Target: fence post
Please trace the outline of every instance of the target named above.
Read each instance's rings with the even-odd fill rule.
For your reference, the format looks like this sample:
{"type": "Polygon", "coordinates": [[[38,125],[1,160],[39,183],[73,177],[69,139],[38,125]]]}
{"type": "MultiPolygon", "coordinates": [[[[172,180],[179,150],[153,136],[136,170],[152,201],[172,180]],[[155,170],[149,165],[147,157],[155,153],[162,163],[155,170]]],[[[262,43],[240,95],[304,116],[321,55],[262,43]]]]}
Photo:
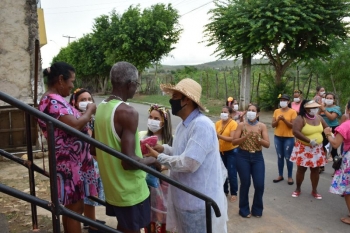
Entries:
{"type": "Polygon", "coordinates": [[[218,73],[216,73],[216,98],[219,99],[219,88],[218,77],[218,73]]]}
{"type": "Polygon", "coordinates": [[[227,100],[228,96],[228,90],[226,76],[226,70],[224,70],[224,76],[225,90],[225,100],[227,100]]]}

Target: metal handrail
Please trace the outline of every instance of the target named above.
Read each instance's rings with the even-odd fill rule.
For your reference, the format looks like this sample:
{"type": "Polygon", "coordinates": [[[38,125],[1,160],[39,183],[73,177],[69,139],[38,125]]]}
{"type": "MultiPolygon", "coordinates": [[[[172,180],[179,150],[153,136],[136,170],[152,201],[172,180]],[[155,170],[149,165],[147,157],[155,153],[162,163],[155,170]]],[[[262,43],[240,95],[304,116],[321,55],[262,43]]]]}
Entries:
{"type": "MultiPolygon", "coordinates": [[[[0,99],[22,110],[28,114],[32,115],[42,120],[46,121],[48,130],[49,163],[50,167],[50,179],[51,199],[55,207],[59,206],[58,204],[56,174],[55,163],[56,165],[55,154],[54,127],[57,127],[83,140],[101,150],[106,152],[115,157],[127,162],[140,169],[155,176],[180,189],[197,197],[205,202],[206,216],[206,225],[208,233],[212,233],[211,210],[212,207],[217,218],[221,216],[220,210],[216,202],[211,198],[166,176],[159,172],[145,165],[140,163],[126,155],[125,155],[79,131],[44,113],[0,91],[0,99]],[[54,155],[50,156],[51,152],[54,155]]],[[[53,219],[54,231],[58,229],[59,231],[59,218],[56,216],[62,213],[59,208],[54,208],[53,216],[56,220],[53,219]]],[[[75,215],[71,218],[77,219],[75,215]]],[[[80,221],[84,217],[79,218],[80,221]]]]}

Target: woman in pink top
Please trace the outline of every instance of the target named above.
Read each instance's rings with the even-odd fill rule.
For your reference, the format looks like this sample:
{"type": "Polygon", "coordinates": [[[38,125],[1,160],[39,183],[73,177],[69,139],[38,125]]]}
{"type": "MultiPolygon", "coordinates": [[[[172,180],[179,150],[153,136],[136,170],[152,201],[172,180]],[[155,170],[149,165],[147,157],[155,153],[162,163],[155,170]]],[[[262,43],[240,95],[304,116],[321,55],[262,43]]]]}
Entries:
{"type": "Polygon", "coordinates": [[[298,114],[299,113],[300,105],[302,101],[302,91],[300,90],[295,90],[293,96],[294,98],[292,103],[291,104],[291,108],[295,110],[298,114]]]}
{"type": "MultiPolygon", "coordinates": [[[[89,196],[97,196],[96,173],[94,167],[92,155],[90,153],[90,145],[81,139],[61,129],[56,127],[54,131],[55,143],[55,151],[57,176],[58,196],[59,203],[63,205],[70,210],[82,215],[84,208],[83,198],[89,196]]],[[[74,87],[75,75],[75,69],[67,63],[61,62],[56,62],[51,65],[51,67],[44,70],[44,76],[47,77],[48,90],[43,95],[39,104],[38,109],[44,113],[88,135],[88,124],[92,116],[96,110],[96,103],[89,103],[84,114],[82,114],[67,102],[65,98],[70,95],[71,91],[74,87]]],[[[72,233],[81,232],[81,223],[78,221],[63,215],[62,220],[65,233],[72,233]]],[[[38,123],[46,138],[48,137],[48,130],[45,121],[38,119],[38,123]]]]}
{"type": "MultiPolygon", "coordinates": [[[[344,151],[342,154],[342,163],[340,169],[335,172],[330,188],[330,192],[336,194],[340,195],[344,195],[346,204],[349,212],[350,212],[350,121],[346,121],[335,129],[335,138],[332,134],[332,129],[329,127],[323,130],[330,143],[332,147],[338,148],[343,141],[344,143],[344,151]]],[[[346,217],[341,218],[341,221],[347,224],[350,224],[350,219],[349,215],[346,217]]],[[[350,100],[347,105],[348,107],[348,112],[350,109],[350,100]]]]}

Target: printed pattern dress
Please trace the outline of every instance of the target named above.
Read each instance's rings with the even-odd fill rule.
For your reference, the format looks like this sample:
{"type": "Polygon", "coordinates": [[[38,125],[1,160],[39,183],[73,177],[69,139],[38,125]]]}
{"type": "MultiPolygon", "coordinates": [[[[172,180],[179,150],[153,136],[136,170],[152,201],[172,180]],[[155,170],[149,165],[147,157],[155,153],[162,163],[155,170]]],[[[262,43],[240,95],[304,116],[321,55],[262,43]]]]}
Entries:
{"type": "MultiPolygon", "coordinates": [[[[98,163],[93,157],[93,161],[96,174],[98,189],[98,197],[100,200],[105,201],[105,196],[102,181],[100,175],[98,164],[98,163]]],[[[84,200],[84,204],[86,204],[92,206],[100,206],[102,205],[94,201],[87,197],[85,197],[84,200]]],[[[91,136],[94,129],[94,119],[93,119],[88,123],[89,131],[89,135],[91,136]]]]}
{"type": "Polygon", "coordinates": [[[348,120],[335,129],[336,133],[337,135],[337,133],[341,134],[344,140],[344,151],[342,157],[342,163],[340,169],[335,171],[335,172],[329,191],[334,194],[345,195],[350,195],[350,149],[349,151],[350,134],[349,129],[350,125],[350,121],[348,120]]]}
{"type": "MultiPolygon", "coordinates": [[[[55,144],[55,148],[57,176],[58,194],[59,203],[63,205],[73,204],[87,196],[97,196],[97,183],[96,174],[93,162],[93,158],[90,153],[90,145],[76,137],[65,132],[58,128],[54,128],[55,144]]],[[[57,94],[51,94],[42,98],[37,109],[56,119],[65,115],[72,115],[78,118],[82,115],[74,108],[61,96],[57,94]]],[[[42,130],[46,139],[48,134],[46,124],[43,120],[38,119],[39,126],[42,130]]],[[[88,134],[88,127],[86,126],[80,131],[83,133],[88,134]]]]}

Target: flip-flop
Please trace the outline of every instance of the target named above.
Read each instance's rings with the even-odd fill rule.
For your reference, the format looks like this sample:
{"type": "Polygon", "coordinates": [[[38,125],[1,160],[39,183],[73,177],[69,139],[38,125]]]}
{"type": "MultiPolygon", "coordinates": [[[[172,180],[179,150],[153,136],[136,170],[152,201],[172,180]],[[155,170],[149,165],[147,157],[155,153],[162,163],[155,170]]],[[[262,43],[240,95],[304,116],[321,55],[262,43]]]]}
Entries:
{"type": "Polygon", "coordinates": [[[320,194],[312,192],[313,193],[311,193],[314,198],[320,200],[322,199],[322,196],[320,194]]]}
{"type": "Polygon", "coordinates": [[[340,220],[344,223],[350,225],[350,218],[341,218],[340,220]]]}
{"type": "Polygon", "coordinates": [[[299,197],[301,193],[301,191],[297,192],[298,191],[294,191],[292,194],[292,197],[299,197]]]}
{"type": "Polygon", "coordinates": [[[231,201],[232,203],[236,201],[237,200],[237,196],[233,195],[232,195],[230,199],[230,203],[231,201]]]}
{"type": "Polygon", "coordinates": [[[283,176],[281,179],[274,179],[273,182],[276,183],[277,183],[284,180],[283,176]]]}

